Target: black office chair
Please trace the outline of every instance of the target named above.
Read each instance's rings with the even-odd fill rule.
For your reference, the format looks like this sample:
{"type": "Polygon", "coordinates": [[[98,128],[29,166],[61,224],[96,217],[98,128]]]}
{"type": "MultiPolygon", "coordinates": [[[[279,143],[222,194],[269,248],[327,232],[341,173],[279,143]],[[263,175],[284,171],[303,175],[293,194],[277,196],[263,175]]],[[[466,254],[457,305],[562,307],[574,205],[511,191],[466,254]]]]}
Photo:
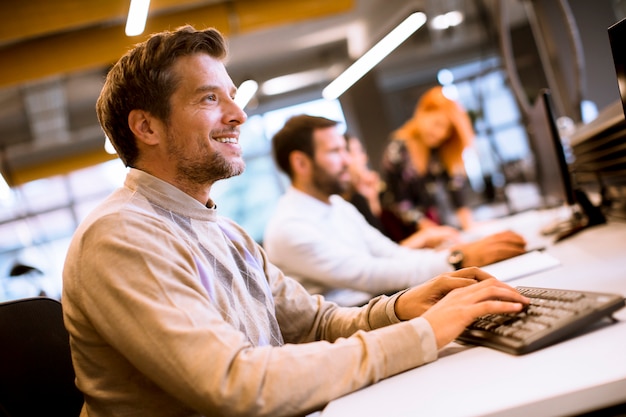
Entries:
{"type": "Polygon", "coordinates": [[[45,297],[36,297],[14,300],[0,303],[0,416],[17,417],[53,415],[73,417],[79,415],[83,402],[83,396],[75,385],[75,374],[71,360],[68,333],[64,326],[61,305],[59,301],[45,297]]]}

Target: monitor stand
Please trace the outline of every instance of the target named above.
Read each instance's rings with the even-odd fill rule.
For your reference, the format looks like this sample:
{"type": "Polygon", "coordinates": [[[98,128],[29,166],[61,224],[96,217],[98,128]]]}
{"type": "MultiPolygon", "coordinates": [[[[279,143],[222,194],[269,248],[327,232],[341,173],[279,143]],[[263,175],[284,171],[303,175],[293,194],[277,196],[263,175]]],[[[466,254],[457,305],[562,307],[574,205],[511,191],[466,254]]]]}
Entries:
{"type": "Polygon", "coordinates": [[[600,208],[592,204],[585,192],[576,188],[574,191],[576,199],[576,204],[570,206],[572,212],[571,217],[565,220],[561,220],[542,229],[542,233],[547,235],[551,234],[555,234],[554,243],[558,242],[570,237],[587,228],[592,226],[606,223],[606,219],[600,208]]]}

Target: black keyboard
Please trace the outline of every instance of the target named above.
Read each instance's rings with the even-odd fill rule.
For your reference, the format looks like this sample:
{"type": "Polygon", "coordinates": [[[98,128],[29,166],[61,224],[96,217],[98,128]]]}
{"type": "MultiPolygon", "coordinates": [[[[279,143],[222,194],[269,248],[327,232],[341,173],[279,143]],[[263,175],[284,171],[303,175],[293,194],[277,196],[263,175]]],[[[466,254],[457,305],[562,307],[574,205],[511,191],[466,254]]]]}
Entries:
{"type": "Polygon", "coordinates": [[[594,323],[611,316],[612,313],[625,306],[624,296],[613,294],[530,287],[517,287],[518,291],[532,301],[523,311],[513,314],[495,314],[479,317],[458,337],[458,341],[492,348],[516,355],[532,352],[560,341],[594,323]]]}

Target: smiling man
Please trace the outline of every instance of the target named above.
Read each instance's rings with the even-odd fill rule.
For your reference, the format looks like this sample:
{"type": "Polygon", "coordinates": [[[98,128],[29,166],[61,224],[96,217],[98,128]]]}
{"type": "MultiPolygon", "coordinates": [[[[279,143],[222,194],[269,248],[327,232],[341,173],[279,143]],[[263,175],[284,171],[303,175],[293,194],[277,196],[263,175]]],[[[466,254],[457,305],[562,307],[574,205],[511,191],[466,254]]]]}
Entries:
{"type": "Polygon", "coordinates": [[[212,183],[241,173],[245,167],[238,141],[240,127],[247,115],[234,103],[235,88],[224,67],[226,44],[218,31],[187,28],[156,34],[130,51],[110,70],[96,106],[99,120],[122,160],[130,169],[124,184],[102,203],[80,225],[69,248],[64,269],[63,306],[65,323],[69,333],[77,386],[84,394],[83,416],[232,416],[299,416],[321,408],[331,400],[386,377],[437,359],[437,350],[455,338],[475,318],[489,312],[517,312],[527,300],[511,288],[477,269],[464,270],[435,278],[427,284],[390,297],[379,297],[361,309],[342,309],[320,297],[310,296],[303,287],[267,261],[264,251],[235,223],[219,215],[210,194],[212,183]]]}

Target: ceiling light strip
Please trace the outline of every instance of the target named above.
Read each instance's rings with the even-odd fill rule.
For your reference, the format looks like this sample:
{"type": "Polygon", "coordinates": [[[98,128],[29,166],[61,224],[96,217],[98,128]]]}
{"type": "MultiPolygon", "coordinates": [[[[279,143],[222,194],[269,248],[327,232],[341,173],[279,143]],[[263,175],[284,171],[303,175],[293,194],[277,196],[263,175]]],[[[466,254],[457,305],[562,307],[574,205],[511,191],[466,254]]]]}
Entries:
{"type": "Polygon", "coordinates": [[[426,20],[426,15],[421,12],[415,12],[408,17],[349,67],[325,88],[322,93],[323,97],[327,99],[336,99],[369,71],[417,30],[425,24],[426,20]]]}
{"type": "Polygon", "coordinates": [[[125,30],[125,34],[130,37],[139,35],[143,33],[146,24],[150,2],[150,0],[131,0],[125,30]]]}
{"type": "Polygon", "coordinates": [[[258,83],[253,80],[246,80],[238,87],[235,99],[236,104],[243,110],[249,102],[254,96],[258,88],[258,83]]]}

